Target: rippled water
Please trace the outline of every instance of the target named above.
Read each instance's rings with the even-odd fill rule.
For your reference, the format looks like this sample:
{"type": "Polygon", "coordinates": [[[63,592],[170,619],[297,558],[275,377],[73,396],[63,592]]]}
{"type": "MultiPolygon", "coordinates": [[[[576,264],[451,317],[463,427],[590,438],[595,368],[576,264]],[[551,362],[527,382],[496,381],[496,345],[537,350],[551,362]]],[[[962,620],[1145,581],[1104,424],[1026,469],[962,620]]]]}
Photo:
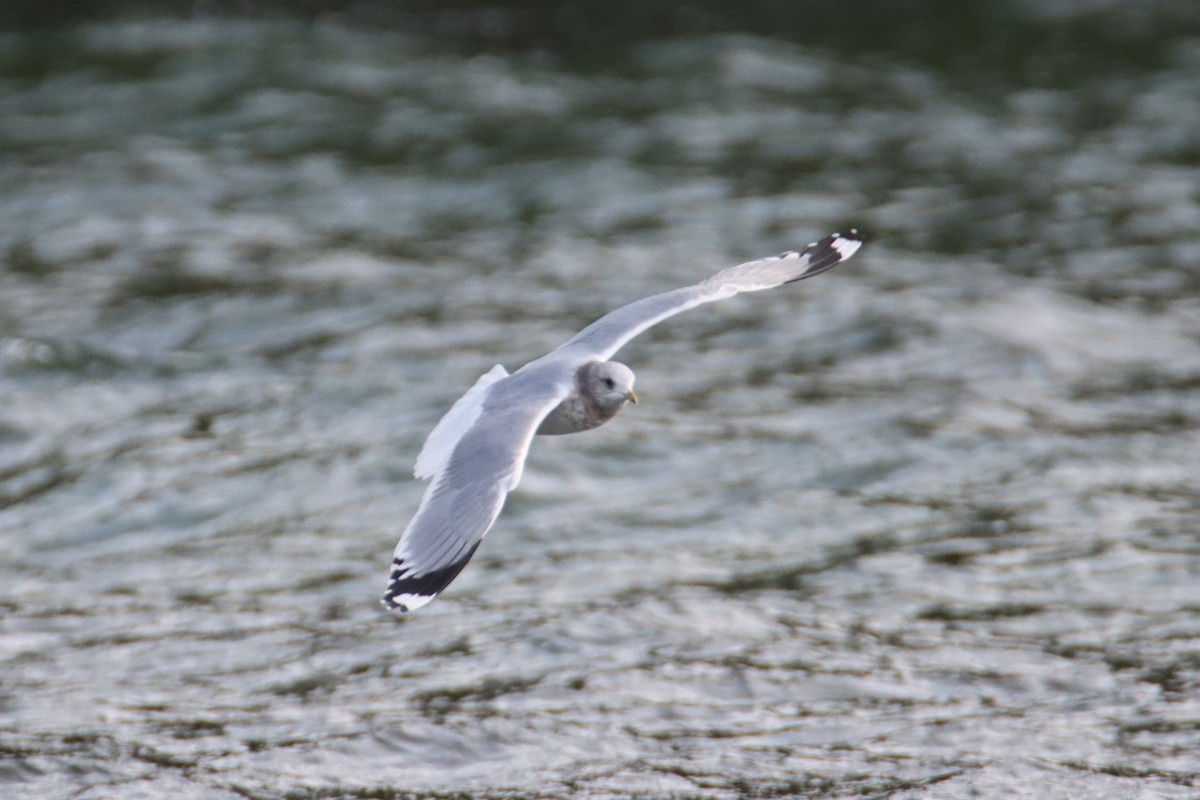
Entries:
{"type": "Polygon", "coordinates": [[[646,40],[598,68],[538,49],[469,56],[414,35],[319,24],[212,21],[100,22],[54,34],[0,36],[0,587],[0,794],[7,798],[772,797],[1194,797],[1200,788],[1200,40],[1179,33],[1149,62],[1078,71],[1070,80],[971,76],[882,53],[836,53],[748,35],[646,40]],[[521,485],[470,566],[441,598],[415,615],[389,616],[378,604],[392,547],[422,492],[409,471],[424,436],[453,400],[495,362],[518,368],[616,305],[854,224],[869,241],[852,263],[814,281],[699,309],[657,327],[624,349],[644,402],[595,433],[537,441],[521,485]]]}

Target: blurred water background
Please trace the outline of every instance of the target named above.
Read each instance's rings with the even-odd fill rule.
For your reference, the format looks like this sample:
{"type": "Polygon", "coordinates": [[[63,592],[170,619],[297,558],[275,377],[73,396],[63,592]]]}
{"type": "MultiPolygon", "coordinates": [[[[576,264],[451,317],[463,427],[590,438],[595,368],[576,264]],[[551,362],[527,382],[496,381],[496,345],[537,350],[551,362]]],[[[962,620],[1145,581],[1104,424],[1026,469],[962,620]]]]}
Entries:
{"type": "Polygon", "coordinates": [[[0,14],[0,724],[0,797],[44,798],[1195,798],[1200,786],[1200,11],[1191,0],[691,4],[635,3],[93,3],[9,3],[0,14]],[[853,224],[869,241],[852,263],[812,281],[699,309],[659,326],[623,350],[644,401],[596,432],[536,441],[523,482],[470,566],[440,599],[413,616],[389,616],[378,604],[392,547],[423,489],[409,474],[423,437],[457,396],[495,362],[519,368],[612,307],[853,224]]]}

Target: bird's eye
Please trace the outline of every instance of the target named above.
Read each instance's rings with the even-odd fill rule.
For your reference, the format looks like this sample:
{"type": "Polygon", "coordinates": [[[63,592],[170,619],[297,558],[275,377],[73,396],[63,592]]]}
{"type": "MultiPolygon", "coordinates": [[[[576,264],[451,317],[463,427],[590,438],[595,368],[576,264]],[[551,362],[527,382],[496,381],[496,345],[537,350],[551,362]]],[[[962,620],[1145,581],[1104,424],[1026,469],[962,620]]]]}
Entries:
{"type": "Polygon", "coordinates": [[[611,389],[615,388],[615,382],[610,378],[605,378],[604,382],[607,388],[611,389]]]}

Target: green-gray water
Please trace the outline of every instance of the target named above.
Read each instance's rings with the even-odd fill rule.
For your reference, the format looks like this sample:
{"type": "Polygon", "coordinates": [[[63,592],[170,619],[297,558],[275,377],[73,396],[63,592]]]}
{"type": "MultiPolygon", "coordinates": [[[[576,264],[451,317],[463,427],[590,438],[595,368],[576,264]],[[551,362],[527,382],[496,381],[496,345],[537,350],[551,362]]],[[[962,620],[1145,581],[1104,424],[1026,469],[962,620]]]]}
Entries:
{"type": "Polygon", "coordinates": [[[1071,68],[1069,40],[976,71],[885,50],[837,50],[744,33],[654,37],[579,63],[550,48],[449,48],[428,34],[353,25],[217,19],[98,22],[0,37],[0,796],[7,798],[732,798],[1195,798],[1200,780],[1200,34],[1182,25],[1142,61],[1094,53],[1071,68]],[[392,547],[424,488],[409,476],[423,437],[455,398],[495,362],[519,368],[612,307],[854,224],[868,240],[852,263],[812,281],[695,310],[653,329],[622,351],[644,401],[594,433],[536,441],[521,485],[469,567],[440,599],[412,616],[389,616],[379,605],[392,547]]]}

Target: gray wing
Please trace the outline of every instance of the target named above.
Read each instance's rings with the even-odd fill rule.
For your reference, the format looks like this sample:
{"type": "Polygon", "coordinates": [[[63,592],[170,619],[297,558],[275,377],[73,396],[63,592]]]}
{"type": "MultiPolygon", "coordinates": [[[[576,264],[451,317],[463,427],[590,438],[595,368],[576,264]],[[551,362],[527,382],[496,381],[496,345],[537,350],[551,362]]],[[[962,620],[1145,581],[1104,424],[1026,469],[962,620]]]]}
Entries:
{"type": "Polygon", "coordinates": [[[566,351],[582,360],[607,360],[632,338],[660,321],[701,304],[716,301],[743,292],[764,290],[803,279],[831,269],[851,257],[863,243],[857,230],[852,229],[846,234],[834,233],[801,249],[741,264],[721,271],[699,284],[645,298],[617,309],[594,322],[555,351],[566,351]]]}
{"type": "Polygon", "coordinates": [[[413,610],[427,604],[451,582],[465,566],[502,509],[507,494],[518,484],[531,441],[542,420],[570,391],[569,370],[549,365],[539,370],[500,378],[486,388],[478,413],[465,421],[466,428],[438,467],[416,513],[395,547],[389,581],[382,601],[389,609],[413,610]]]}

